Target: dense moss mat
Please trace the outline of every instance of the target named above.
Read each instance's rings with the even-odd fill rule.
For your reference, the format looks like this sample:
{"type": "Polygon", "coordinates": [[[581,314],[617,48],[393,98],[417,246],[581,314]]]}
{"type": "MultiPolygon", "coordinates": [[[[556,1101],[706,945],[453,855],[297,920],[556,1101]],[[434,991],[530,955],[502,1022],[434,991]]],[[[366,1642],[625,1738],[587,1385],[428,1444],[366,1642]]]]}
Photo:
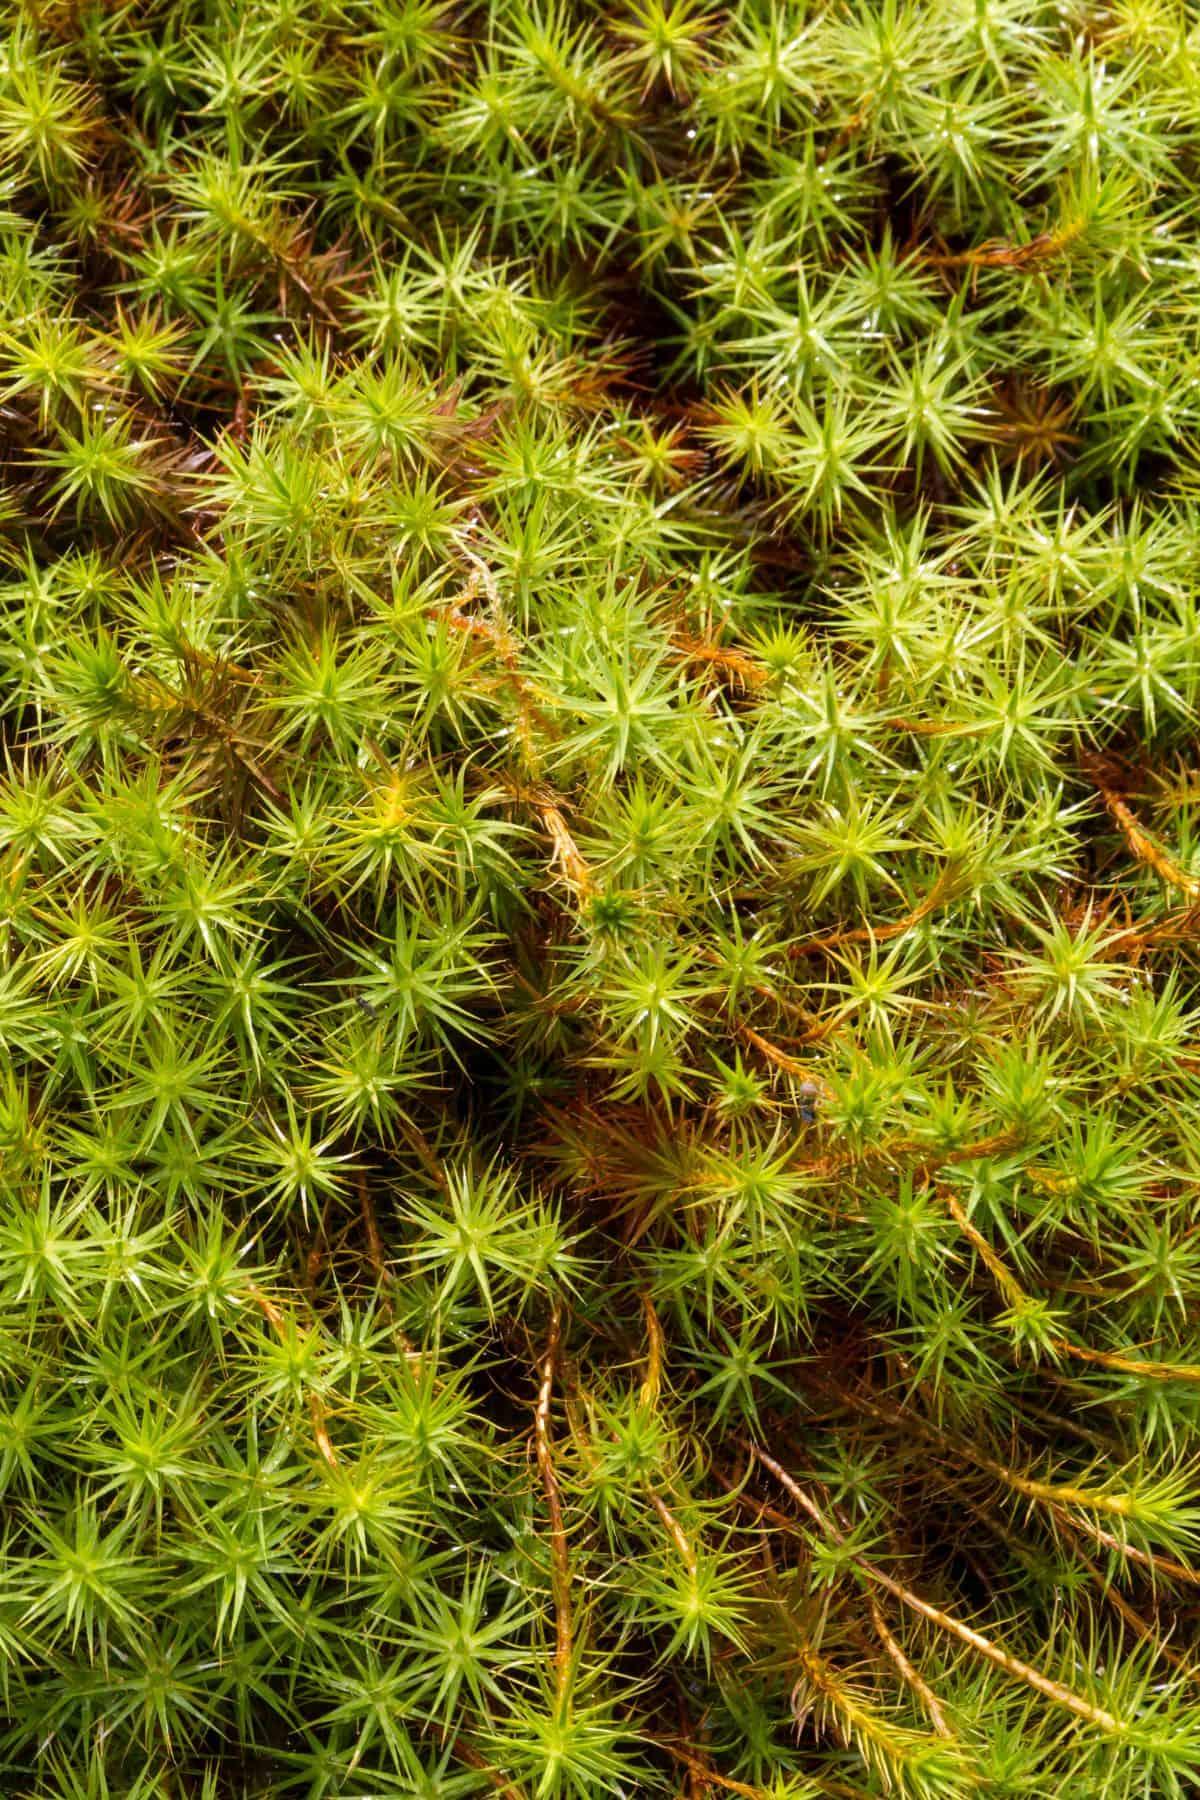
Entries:
{"type": "Polygon", "coordinates": [[[46,1800],[441,1797],[1159,1800],[1200,1785],[1200,990],[1200,384],[1200,14],[1166,0],[831,0],[823,4],[418,0],[55,0],[6,11],[0,86],[0,1792],[46,1800]]]}

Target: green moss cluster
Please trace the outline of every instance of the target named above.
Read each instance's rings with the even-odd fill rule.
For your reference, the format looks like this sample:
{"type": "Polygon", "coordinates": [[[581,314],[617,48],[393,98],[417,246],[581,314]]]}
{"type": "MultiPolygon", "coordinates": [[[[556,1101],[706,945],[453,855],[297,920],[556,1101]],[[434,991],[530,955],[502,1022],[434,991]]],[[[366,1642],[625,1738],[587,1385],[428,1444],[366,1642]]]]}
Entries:
{"type": "Polygon", "coordinates": [[[0,1791],[34,1800],[640,1800],[1184,1799],[1200,1784],[1200,608],[1200,16],[1175,0],[611,0],[42,0],[4,8],[0,82],[0,1791]]]}

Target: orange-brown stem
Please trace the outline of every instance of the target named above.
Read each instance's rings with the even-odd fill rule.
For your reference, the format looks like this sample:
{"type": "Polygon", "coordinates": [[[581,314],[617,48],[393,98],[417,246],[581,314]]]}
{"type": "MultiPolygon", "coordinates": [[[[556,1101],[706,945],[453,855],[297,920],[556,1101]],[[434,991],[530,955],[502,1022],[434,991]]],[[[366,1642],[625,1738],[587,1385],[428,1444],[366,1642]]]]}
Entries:
{"type": "Polygon", "coordinates": [[[652,1407],[656,1404],[660,1389],[665,1350],[663,1333],[656,1311],[648,1294],[643,1294],[642,1299],[643,1310],[646,1318],[648,1347],[645,1369],[641,1390],[641,1397],[646,1404],[652,1407]]]}
{"type": "Polygon", "coordinates": [[[561,1701],[569,1689],[573,1653],[570,1558],[559,1485],[553,1456],[551,1423],[554,1383],[561,1342],[561,1313],[557,1302],[552,1311],[549,1335],[541,1366],[541,1379],[535,1417],[536,1455],[549,1512],[552,1585],[556,1625],[556,1642],[554,1662],[556,1690],[561,1701]]]}
{"type": "MultiPolygon", "coordinates": [[[[1102,1351],[1078,1344],[1065,1337],[1057,1336],[1051,1340],[1052,1347],[1058,1354],[1118,1373],[1152,1381],[1200,1385],[1200,1366],[1151,1360],[1102,1351]]],[[[977,1252],[1009,1307],[1015,1310],[1030,1302],[1030,1297],[1019,1281],[970,1220],[957,1197],[950,1189],[938,1189],[940,1197],[961,1231],[977,1252]]]]}
{"type": "MultiPolygon", "coordinates": [[[[928,1602],[904,1584],[856,1553],[852,1559],[860,1573],[933,1625],[1060,1706],[1110,1734],[1119,1735],[1124,1729],[1121,1721],[1106,1709],[1099,1707],[1007,1651],[980,1632],[928,1602]]],[[[844,1546],[845,1536],[780,1463],[755,1444],[752,1454],[777,1480],[801,1510],[828,1536],[844,1546]]]]}
{"type": "Polygon", "coordinates": [[[314,1437],[319,1452],[328,1469],[335,1473],[339,1467],[339,1461],[326,1425],[324,1409],[318,1396],[314,1393],[310,1395],[309,1405],[314,1437]]]}
{"type": "Polygon", "coordinates": [[[1149,837],[1124,799],[1097,773],[1092,776],[1108,811],[1120,829],[1135,859],[1150,869],[1164,882],[1185,894],[1194,903],[1200,900],[1200,880],[1184,871],[1166,852],[1149,837]]]}
{"type": "Polygon", "coordinates": [[[1087,222],[1081,217],[1060,226],[1056,231],[1041,232],[1024,244],[1017,244],[1007,240],[990,240],[964,252],[927,255],[924,259],[930,266],[942,269],[1008,269],[1020,271],[1041,265],[1064,253],[1084,232],[1087,222]]]}
{"type": "Polygon", "coordinates": [[[649,1494],[651,1502],[672,1539],[681,1558],[690,1575],[695,1576],[698,1567],[695,1553],[690,1541],[675,1516],[660,1495],[651,1490],[649,1494]]]}
{"type": "Polygon", "coordinates": [[[898,1670],[903,1680],[918,1697],[928,1714],[935,1732],[943,1738],[953,1739],[955,1735],[948,1723],[940,1700],[907,1656],[902,1647],[890,1631],[876,1597],[872,1594],[869,1599],[873,1626],[885,1651],[898,1670]]]}
{"type": "Polygon", "coordinates": [[[952,896],[955,884],[951,871],[943,871],[922,902],[901,918],[878,926],[868,925],[836,932],[803,941],[790,947],[789,954],[794,957],[835,952],[849,945],[889,942],[903,935],[921,922],[952,896]]]}

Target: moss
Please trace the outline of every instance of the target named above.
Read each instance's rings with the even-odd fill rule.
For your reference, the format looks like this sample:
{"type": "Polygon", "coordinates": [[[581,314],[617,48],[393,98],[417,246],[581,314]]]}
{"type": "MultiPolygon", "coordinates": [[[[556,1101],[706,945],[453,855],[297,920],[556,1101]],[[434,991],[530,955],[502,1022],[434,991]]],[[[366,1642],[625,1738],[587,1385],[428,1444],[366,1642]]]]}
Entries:
{"type": "Polygon", "coordinates": [[[1197,13],[1167,0],[1051,7],[1038,0],[831,0],[829,5],[362,0],[9,5],[0,70],[0,1787],[31,1800],[700,1796],[1153,1799],[1195,1792],[1200,1266],[1198,615],[1197,13]]]}

